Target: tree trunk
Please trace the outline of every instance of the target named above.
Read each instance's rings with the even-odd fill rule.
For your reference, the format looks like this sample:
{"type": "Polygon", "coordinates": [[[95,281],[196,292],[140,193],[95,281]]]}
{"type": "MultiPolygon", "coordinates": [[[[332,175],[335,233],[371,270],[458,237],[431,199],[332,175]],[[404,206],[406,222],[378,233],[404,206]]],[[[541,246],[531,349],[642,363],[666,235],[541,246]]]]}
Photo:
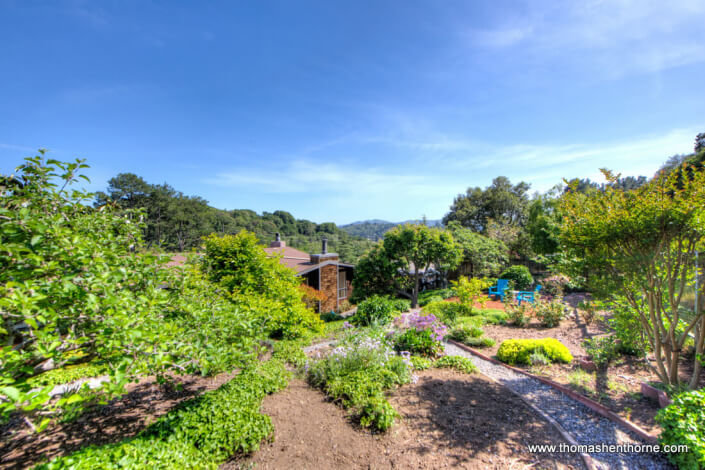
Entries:
{"type": "Polygon", "coordinates": [[[416,271],[414,275],[414,285],[411,304],[411,308],[416,308],[418,305],[419,282],[419,278],[418,267],[415,267],[416,271]]]}

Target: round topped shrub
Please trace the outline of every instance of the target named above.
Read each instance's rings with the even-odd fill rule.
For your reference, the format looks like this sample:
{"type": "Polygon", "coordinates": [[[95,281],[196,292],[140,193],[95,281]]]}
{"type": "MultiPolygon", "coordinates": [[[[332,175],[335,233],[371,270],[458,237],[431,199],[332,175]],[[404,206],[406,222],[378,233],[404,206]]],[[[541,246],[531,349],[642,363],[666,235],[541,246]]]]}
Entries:
{"type": "Polygon", "coordinates": [[[502,342],[497,353],[497,358],[503,362],[511,365],[516,364],[530,364],[532,354],[539,352],[553,362],[570,363],[574,358],[566,346],[556,339],[552,338],[545,338],[543,339],[510,339],[502,342]]]}
{"type": "Polygon", "coordinates": [[[522,265],[516,265],[508,268],[501,274],[499,278],[513,281],[514,288],[521,291],[525,291],[530,289],[534,282],[534,280],[528,268],[522,265]]]}

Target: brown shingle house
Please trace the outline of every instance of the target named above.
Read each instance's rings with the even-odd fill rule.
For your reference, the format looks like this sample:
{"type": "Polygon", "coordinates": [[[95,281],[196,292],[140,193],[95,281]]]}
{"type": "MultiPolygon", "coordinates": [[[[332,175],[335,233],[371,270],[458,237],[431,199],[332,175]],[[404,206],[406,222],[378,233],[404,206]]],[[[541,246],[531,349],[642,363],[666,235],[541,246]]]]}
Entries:
{"type": "Polygon", "coordinates": [[[333,310],[337,311],[341,302],[348,299],[352,292],[352,281],[354,273],[354,265],[340,262],[338,253],[327,253],[327,239],[322,239],[322,249],[320,254],[309,254],[288,246],[282,240],[278,232],[275,239],[265,251],[269,253],[276,253],[282,255],[280,262],[296,271],[298,277],[302,278],[302,283],[314,288],[324,293],[327,298],[322,302],[320,302],[319,311],[326,312],[333,310]]]}

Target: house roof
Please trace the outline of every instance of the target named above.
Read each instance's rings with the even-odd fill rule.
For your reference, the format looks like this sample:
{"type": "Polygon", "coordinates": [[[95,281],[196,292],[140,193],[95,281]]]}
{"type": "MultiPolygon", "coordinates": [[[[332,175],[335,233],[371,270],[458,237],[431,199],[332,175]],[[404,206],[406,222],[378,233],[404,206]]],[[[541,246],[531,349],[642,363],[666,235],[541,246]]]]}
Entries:
{"type": "Polygon", "coordinates": [[[308,270],[317,264],[311,263],[309,254],[288,246],[282,247],[270,247],[264,248],[265,252],[272,254],[279,254],[282,256],[280,262],[288,267],[293,269],[298,273],[308,270]]]}

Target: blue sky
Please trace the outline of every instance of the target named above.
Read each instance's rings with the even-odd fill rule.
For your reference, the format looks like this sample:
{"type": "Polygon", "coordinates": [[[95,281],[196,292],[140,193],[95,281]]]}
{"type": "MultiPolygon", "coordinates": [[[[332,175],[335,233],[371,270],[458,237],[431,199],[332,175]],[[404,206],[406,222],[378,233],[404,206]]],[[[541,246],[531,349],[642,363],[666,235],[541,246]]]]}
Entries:
{"type": "Polygon", "coordinates": [[[218,208],[291,211],[297,218],[342,223],[375,218],[393,220],[443,217],[454,196],[470,186],[486,186],[498,174],[529,182],[534,190],[546,190],[566,177],[599,177],[600,166],[630,175],[651,175],[671,154],[692,152],[694,135],[705,130],[705,39],[705,1],[658,1],[382,1],[84,1],[0,0],[0,171],[7,173],[40,146],[51,150],[50,156],[60,159],[87,158],[93,189],[104,189],[107,180],[119,172],[134,172],[155,183],[167,182],[187,194],[203,196],[218,208]]]}

